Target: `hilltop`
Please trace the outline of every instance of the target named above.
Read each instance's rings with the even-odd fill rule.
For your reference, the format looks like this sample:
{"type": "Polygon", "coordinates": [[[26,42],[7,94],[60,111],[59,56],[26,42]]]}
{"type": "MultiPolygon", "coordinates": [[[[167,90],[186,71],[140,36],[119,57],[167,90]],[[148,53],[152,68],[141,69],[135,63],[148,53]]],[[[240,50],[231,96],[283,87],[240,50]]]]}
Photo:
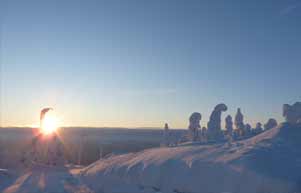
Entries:
{"type": "Polygon", "coordinates": [[[231,192],[235,193],[274,192],[301,192],[300,182],[301,178],[301,149],[300,151],[301,126],[297,125],[293,126],[287,123],[285,123],[249,139],[230,143],[230,142],[211,145],[200,145],[196,143],[188,143],[173,147],[156,148],[145,150],[141,152],[112,156],[108,158],[100,160],[84,168],[49,168],[41,166],[35,167],[24,173],[8,186],[3,189],[5,193],[24,192],[69,192],[137,193],[180,193],[213,192],[231,192]]]}

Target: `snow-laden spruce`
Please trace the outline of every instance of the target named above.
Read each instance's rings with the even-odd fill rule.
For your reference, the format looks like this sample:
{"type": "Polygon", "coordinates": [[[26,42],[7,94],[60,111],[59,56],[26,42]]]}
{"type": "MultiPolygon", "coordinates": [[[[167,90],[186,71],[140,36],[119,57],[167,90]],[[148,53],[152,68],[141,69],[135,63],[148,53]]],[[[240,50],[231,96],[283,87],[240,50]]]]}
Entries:
{"type": "Polygon", "coordinates": [[[197,141],[198,139],[198,131],[201,126],[200,125],[200,121],[202,117],[200,113],[196,112],[194,112],[194,114],[193,112],[189,118],[189,127],[188,125],[189,134],[188,136],[189,140],[193,141],[197,141]]]}
{"type": "Polygon", "coordinates": [[[278,124],[276,120],[272,118],[271,118],[266,122],[268,123],[264,124],[264,129],[267,130],[268,130],[277,126],[278,124]]]}
{"type": "Polygon", "coordinates": [[[211,113],[209,121],[207,125],[208,131],[208,136],[209,140],[213,140],[213,141],[222,139],[223,137],[223,135],[221,127],[221,115],[223,111],[224,113],[228,109],[226,105],[222,103],[223,104],[220,104],[216,105],[212,113],[211,113]]]}

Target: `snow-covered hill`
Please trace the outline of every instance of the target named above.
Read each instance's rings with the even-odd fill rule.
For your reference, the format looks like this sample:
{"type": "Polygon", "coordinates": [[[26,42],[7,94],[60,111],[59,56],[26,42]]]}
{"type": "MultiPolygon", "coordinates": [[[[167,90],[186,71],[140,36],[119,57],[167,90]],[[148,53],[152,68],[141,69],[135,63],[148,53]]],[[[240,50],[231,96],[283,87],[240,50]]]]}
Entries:
{"type": "Polygon", "coordinates": [[[196,145],[171,148],[160,148],[147,150],[139,153],[122,155],[105,160],[96,162],[89,167],[84,169],[83,174],[85,180],[94,189],[106,192],[152,192],[149,189],[165,192],[251,192],[291,192],[301,191],[301,152],[300,148],[301,144],[301,128],[297,127],[291,127],[287,124],[270,130],[248,140],[232,143],[204,146],[196,145]]]}
{"type": "Polygon", "coordinates": [[[219,193],[223,192],[244,193],[265,193],[269,192],[278,193],[301,192],[301,126],[296,126],[292,127],[287,124],[282,124],[281,126],[274,128],[247,140],[237,142],[212,145],[184,144],[177,147],[149,149],[138,153],[133,153],[115,156],[98,161],[87,167],[82,169],[77,169],[55,170],[36,168],[21,175],[16,182],[5,188],[4,192],[10,193],[17,192],[90,192],[117,193],[153,193],[157,192],[168,193],[219,193]]]}

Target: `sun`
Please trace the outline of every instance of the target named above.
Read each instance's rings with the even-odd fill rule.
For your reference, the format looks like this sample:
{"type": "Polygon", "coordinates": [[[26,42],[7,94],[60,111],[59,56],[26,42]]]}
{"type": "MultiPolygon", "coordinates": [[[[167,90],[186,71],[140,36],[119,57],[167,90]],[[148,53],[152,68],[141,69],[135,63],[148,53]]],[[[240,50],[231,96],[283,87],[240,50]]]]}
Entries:
{"type": "Polygon", "coordinates": [[[46,135],[52,134],[53,133],[57,131],[58,127],[58,120],[56,116],[52,113],[47,113],[44,118],[42,122],[42,133],[46,135]]]}

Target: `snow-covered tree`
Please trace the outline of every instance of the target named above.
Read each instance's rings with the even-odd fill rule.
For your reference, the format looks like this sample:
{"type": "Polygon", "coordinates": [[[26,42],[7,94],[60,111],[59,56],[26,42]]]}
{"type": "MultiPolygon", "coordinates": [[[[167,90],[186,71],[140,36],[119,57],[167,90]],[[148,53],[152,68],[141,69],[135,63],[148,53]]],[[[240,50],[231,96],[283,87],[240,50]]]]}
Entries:
{"type": "Polygon", "coordinates": [[[64,165],[65,161],[64,154],[64,148],[62,143],[60,139],[56,133],[51,133],[53,134],[46,135],[40,134],[35,137],[31,140],[31,144],[28,151],[24,153],[24,154],[21,160],[24,165],[36,164],[36,163],[49,165],[56,166],[60,166],[64,165]]]}
{"type": "Polygon", "coordinates": [[[248,124],[245,124],[243,133],[244,133],[245,136],[247,136],[251,134],[252,127],[251,126],[251,125],[247,123],[248,124]]]}
{"type": "Polygon", "coordinates": [[[229,115],[225,118],[225,124],[226,122],[225,126],[227,133],[229,136],[232,136],[233,128],[233,122],[232,117],[233,116],[229,115]]]}
{"type": "Polygon", "coordinates": [[[301,102],[297,102],[292,105],[286,104],[283,105],[283,115],[288,123],[292,124],[296,124],[301,122],[301,102]]]}
{"type": "Polygon", "coordinates": [[[202,142],[206,142],[207,140],[207,128],[206,127],[202,127],[201,132],[201,140],[202,142]]]}
{"type": "Polygon", "coordinates": [[[197,141],[198,137],[198,130],[201,126],[200,127],[201,114],[197,112],[196,112],[192,113],[192,114],[189,119],[189,128],[188,126],[189,134],[189,139],[192,141],[197,141]]]}
{"type": "Polygon", "coordinates": [[[272,118],[271,117],[265,125],[264,123],[264,129],[267,130],[271,129],[277,126],[278,124],[276,120],[272,118]]]}
{"type": "Polygon", "coordinates": [[[239,108],[238,107],[237,112],[235,118],[235,123],[236,129],[242,130],[244,127],[244,117],[242,113],[241,114],[241,109],[239,108]]]}
{"type": "Polygon", "coordinates": [[[59,131],[48,133],[43,132],[43,126],[45,116],[47,112],[53,109],[51,108],[45,108],[41,110],[40,115],[40,133],[31,140],[31,143],[28,151],[25,152],[21,161],[26,165],[28,163],[32,164],[37,163],[51,165],[56,166],[60,165],[64,165],[65,161],[64,156],[64,149],[63,144],[59,136],[58,135],[59,131]]]}
{"type": "Polygon", "coordinates": [[[212,140],[220,139],[222,135],[221,126],[221,116],[222,112],[223,112],[227,111],[227,106],[224,104],[218,104],[214,109],[212,113],[211,114],[209,121],[207,125],[208,131],[208,137],[212,140]]]}
{"type": "Polygon", "coordinates": [[[253,133],[256,135],[263,132],[263,130],[262,125],[259,121],[256,125],[255,129],[253,129],[253,133]]]}
{"type": "Polygon", "coordinates": [[[163,136],[163,145],[165,146],[169,146],[170,144],[170,132],[168,124],[169,123],[165,123],[164,127],[163,136]]]}

